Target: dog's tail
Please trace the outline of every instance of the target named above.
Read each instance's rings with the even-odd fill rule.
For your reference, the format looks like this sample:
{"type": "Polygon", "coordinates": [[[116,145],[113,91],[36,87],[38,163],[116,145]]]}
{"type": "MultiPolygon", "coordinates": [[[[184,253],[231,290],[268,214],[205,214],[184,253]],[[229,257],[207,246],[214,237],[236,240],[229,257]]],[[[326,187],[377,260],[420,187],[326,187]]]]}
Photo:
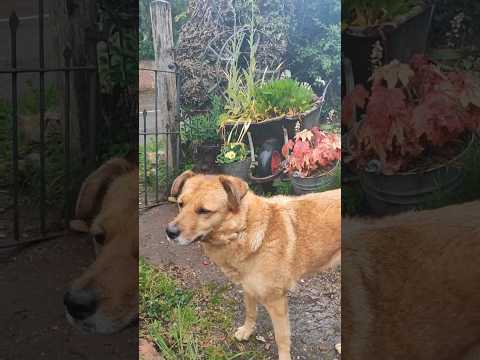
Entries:
{"type": "MultiPolygon", "coordinates": [[[[138,166],[136,162],[131,161],[133,155],[129,153],[129,156],[122,158],[118,157],[110,159],[91,174],[84,180],[77,198],[75,209],[74,219],[70,221],[70,229],[81,232],[88,232],[91,222],[100,210],[103,198],[109,186],[114,180],[120,176],[135,170],[138,166]]],[[[138,153],[135,157],[138,162],[138,153]]]]}

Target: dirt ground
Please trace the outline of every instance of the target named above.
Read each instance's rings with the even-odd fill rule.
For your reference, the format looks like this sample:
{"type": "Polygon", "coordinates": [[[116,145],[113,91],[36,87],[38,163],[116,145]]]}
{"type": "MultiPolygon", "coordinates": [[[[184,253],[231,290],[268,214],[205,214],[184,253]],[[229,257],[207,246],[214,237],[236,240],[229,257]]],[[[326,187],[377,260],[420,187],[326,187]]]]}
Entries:
{"type": "Polygon", "coordinates": [[[4,253],[0,258],[0,302],[1,306],[0,317],[0,360],[30,360],[34,359],[63,360],[129,360],[136,359],[138,355],[138,325],[134,325],[117,334],[104,336],[96,335],[82,335],[65,321],[63,302],[63,294],[69,283],[80,274],[93,260],[93,249],[90,241],[84,236],[73,235],[43,243],[25,250],[12,257],[6,257],[4,253]]]}
{"type": "MultiPolygon", "coordinates": [[[[293,359],[304,360],[331,360],[340,358],[334,347],[340,340],[340,269],[319,275],[301,281],[296,289],[289,296],[290,319],[292,327],[292,345],[293,359]]],[[[202,253],[198,244],[186,247],[176,246],[169,243],[165,238],[164,231],[166,223],[176,215],[176,206],[170,205],[163,205],[147,211],[140,216],[140,255],[153,265],[176,265],[195,275],[195,279],[192,283],[193,287],[195,281],[224,284],[228,281],[223,275],[202,253]]],[[[261,308],[259,314],[259,321],[256,334],[266,339],[265,347],[273,359],[276,353],[271,322],[265,310],[261,308]]],[[[238,287],[228,295],[238,299],[237,325],[241,325],[243,314],[242,296],[238,287]]]]}

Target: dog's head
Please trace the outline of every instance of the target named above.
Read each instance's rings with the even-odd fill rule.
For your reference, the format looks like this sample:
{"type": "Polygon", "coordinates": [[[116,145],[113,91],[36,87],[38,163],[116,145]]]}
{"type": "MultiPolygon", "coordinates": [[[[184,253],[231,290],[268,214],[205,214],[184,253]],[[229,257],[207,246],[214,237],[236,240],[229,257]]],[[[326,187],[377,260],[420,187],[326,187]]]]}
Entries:
{"type": "Polygon", "coordinates": [[[242,201],[247,194],[249,189],[247,183],[240,179],[235,177],[220,175],[198,175],[190,171],[186,171],[175,180],[172,186],[171,194],[176,197],[179,208],[179,213],[177,217],[167,225],[166,232],[168,239],[182,245],[187,245],[193,242],[201,240],[207,240],[209,235],[215,231],[241,209],[242,201]]]}
{"type": "Polygon", "coordinates": [[[113,333],[130,324],[138,315],[138,173],[135,166],[124,159],[117,158],[109,161],[88,177],[85,181],[78,197],[74,220],[70,224],[73,230],[87,232],[91,235],[95,245],[97,256],[93,264],[78,278],[74,280],[64,296],[65,311],[68,321],[81,330],[88,333],[113,333]]]}

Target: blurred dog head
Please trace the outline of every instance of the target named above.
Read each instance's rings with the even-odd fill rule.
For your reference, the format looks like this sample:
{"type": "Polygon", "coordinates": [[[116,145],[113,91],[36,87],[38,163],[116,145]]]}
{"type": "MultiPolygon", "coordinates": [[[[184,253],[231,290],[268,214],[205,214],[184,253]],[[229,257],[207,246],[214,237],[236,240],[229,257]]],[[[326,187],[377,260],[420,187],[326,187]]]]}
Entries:
{"type": "Polygon", "coordinates": [[[74,281],[64,295],[64,302],[67,320],[74,326],[87,333],[113,333],[130,324],[138,315],[138,173],[136,165],[122,158],[116,158],[107,162],[88,177],[84,182],[78,197],[75,213],[75,219],[69,224],[73,230],[89,233],[92,237],[97,255],[96,259],[86,271],[74,281]]]}
{"type": "Polygon", "coordinates": [[[203,240],[210,234],[233,217],[240,209],[242,201],[249,189],[248,184],[239,178],[221,175],[202,175],[187,171],[182,174],[175,180],[171,191],[172,195],[177,197],[177,201],[180,211],[177,217],[171,222],[167,226],[166,232],[168,239],[182,245],[186,245],[199,240],[203,240]]]}

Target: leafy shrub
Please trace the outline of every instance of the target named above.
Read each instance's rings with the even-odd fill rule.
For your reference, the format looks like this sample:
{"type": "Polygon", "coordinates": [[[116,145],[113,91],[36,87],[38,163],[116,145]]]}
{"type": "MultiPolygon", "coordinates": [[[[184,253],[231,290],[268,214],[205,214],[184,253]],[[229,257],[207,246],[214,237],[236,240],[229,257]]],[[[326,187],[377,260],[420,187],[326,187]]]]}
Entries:
{"type": "Polygon", "coordinates": [[[223,111],[223,105],[219,97],[215,96],[212,100],[212,107],[209,113],[205,115],[197,115],[185,120],[181,124],[181,138],[184,143],[197,144],[216,144],[219,140],[219,135],[218,133],[220,116],[223,111]]]}
{"type": "Polygon", "coordinates": [[[290,22],[288,40],[288,56],[286,64],[291,71],[293,76],[300,81],[311,84],[318,95],[323,91],[323,80],[332,80],[326,97],[325,110],[340,109],[341,69],[341,2],[336,0],[309,1],[299,0],[293,0],[295,10],[290,22]]]}
{"type": "Polygon", "coordinates": [[[377,69],[374,74],[370,93],[361,85],[357,86],[351,94],[345,98],[343,103],[342,120],[345,126],[350,129],[349,151],[352,155],[346,160],[353,161],[360,168],[368,168],[372,161],[379,162],[381,171],[385,174],[390,174],[411,169],[414,164],[427,153],[436,150],[444,154],[446,147],[462,139],[462,136],[480,127],[480,84],[473,75],[457,71],[443,72],[439,67],[422,56],[415,56],[409,64],[401,64],[395,61],[390,64],[377,69]],[[359,123],[353,117],[354,106],[364,110],[365,114],[359,123]]]}
{"type": "Polygon", "coordinates": [[[310,130],[306,129],[300,132],[291,140],[283,146],[282,151],[283,156],[287,159],[287,171],[289,174],[296,173],[303,177],[313,176],[318,170],[330,169],[334,164],[340,160],[341,152],[340,138],[338,134],[322,132],[317,126],[310,130]]]}
{"type": "Polygon", "coordinates": [[[272,116],[276,116],[284,114],[292,115],[303,112],[313,107],[315,95],[311,87],[305,84],[301,84],[293,79],[280,79],[261,85],[256,91],[255,95],[257,111],[265,118],[272,116]]]}

